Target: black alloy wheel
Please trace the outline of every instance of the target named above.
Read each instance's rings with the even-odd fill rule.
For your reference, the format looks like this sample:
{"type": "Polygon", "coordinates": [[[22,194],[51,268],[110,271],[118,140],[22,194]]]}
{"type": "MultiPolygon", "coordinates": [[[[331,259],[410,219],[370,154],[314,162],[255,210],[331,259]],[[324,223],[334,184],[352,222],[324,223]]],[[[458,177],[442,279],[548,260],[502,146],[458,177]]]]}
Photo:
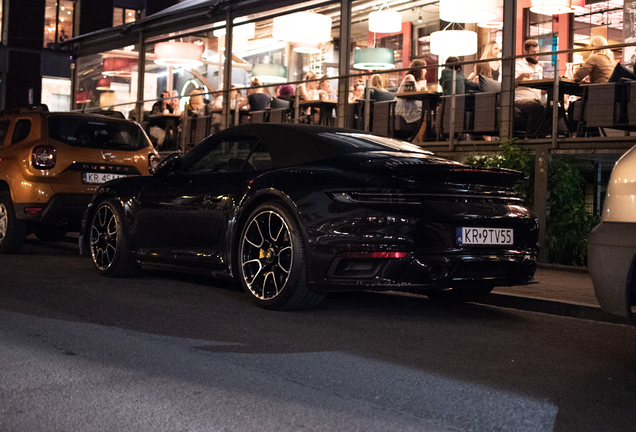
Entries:
{"type": "Polygon", "coordinates": [[[12,200],[9,192],[0,192],[0,253],[18,253],[22,248],[26,234],[26,223],[16,218],[12,200]]]}
{"type": "Polygon", "coordinates": [[[90,249],[93,262],[98,271],[103,274],[114,277],[119,276],[125,276],[131,274],[136,268],[128,250],[127,244],[128,244],[122,209],[115,200],[109,199],[98,204],[96,209],[92,217],[90,227],[90,249]]]}
{"type": "Polygon", "coordinates": [[[304,246],[298,223],[289,210],[278,202],[270,202],[260,206],[253,211],[243,228],[240,239],[238,255],[238,269],[241,282],[245,290],[259,306],[270,309],[298,309],[315,307],[324,298],[324,294],[312,292],[308,289],[304,246]]]}

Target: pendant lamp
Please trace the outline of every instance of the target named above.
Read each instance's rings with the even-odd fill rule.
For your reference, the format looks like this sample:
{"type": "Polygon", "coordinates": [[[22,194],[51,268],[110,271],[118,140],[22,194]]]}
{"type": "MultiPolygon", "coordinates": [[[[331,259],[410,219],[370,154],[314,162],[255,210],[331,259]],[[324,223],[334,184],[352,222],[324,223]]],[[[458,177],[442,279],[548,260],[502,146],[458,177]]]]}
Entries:
{"type": "Polygon", "coordinates": [[[202,45],[186,42],[162,42],[154,45],[155,64],[166,66],[196,67],[203,65],[202,56],[204,48],[202,45]]]}
{"type": "Polygon", "coordinates": [[[111,79],[109,78],[102,78],[97,81],[96,88],[96,90],[105,91],[110,91],[111,79]]]}
{"type": "Polygon", "coordinates": [[[430,38],[430,50],[432,54],[446,57],[451,56],[463,56],[475,54],[477,51],[477,33],[475,32],[464,30],[444,30],[431,33],[430,38]]]}
{"type": "Polygon", "coordinates": [[[497,14],[497,0],[440,0],[440,19],[448,22],[459,23],[476,23],[488,21],[495,19],[497,14]]]}
{"type": "Polygon", "coordinates": [[[585,12],[585,0],[571,0],[570,11],[570,12],[575,13],[580,13],[585,12]]]}
{"type": "Polygon", "coordinates": [[[503,7],[499,6],[497,8],[497,13],[496,17],[492,20],[478,23],[477,26],[483,28],[487,28],[496,29],[503,28],[503,7]]]}
{"type": "Polygon", "coordinates": [[[402,15],[398,12],[389,10],[388,2],[384,2],[380,9],[380,10],[369,13],[369,31],[376,33],[396,33],[401,31],[402,27],[402,15]],[[384,9],[385,5],[387,9],[384,9]]]}
{"type": "Polygon", "coordinates": [[[311,43],[295,42],[293,45],[293,51],[298,53],[305,54],[317,54],[321,52],[320,43],[311,43]]]}
{"type": "Polygon", "coordinates": [[[263,83],[267,84],[272,83],[283,83],[287,82],[287,69],[285,66],[276,64],[254,64],[252,67],[252,78],[256,78],[263,83]]]}
{"type": "Polygon", "coordinates": [[[133,77],[132,76],[133,67],[137,66],[137,58],[121,57],[107,57],[103,59],[102,71],[102,75],[107,76],[133,77]]]}
{"type": "Polygon", "coordinates": [[[308,12],[299,12],[281,16],[273,18],[273,24],[272,37],[283,41],[305,43],[323,43],[331,40],[331,29],[332,21],[330,17],[324,15],[308,12]]]}
{"type": "Polygon", "coordinates": [[[394,52],[392,49],[384,48],[367,48],[354,51],[354,61],[353,68],[364,70],[383,70],[395,68],[394,52]]]}
{"type": "Polygon", "coordinates": [[[571,0],[532,0],[531,3],[530,11],[538,14],[549,15],[556,15],[571,12],[571,0]]]}

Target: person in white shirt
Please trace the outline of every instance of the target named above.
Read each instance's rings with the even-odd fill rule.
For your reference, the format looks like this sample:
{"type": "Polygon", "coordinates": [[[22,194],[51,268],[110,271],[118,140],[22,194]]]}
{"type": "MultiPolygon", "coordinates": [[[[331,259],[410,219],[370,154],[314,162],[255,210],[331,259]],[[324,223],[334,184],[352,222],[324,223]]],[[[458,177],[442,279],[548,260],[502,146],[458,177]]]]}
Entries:
{"type": "Polygon", "coordinates": [[[526,136],[532,134],[543,135],[542,131],[536,130],[544,113],[544,107],[541,101],[542,91],[517,85],[525,80],[530,80],[539,76],[542,77],[542,68],[539,64],[539,58],[537,54],[539,51],[539,43],[535,40],[531,39],[524,42],[524,52],[527,54],[525,58],[517,60],[515,66],[515,82],[516,86],[515,93],[515,120],[520,123],[525,120],[525,126],[526,136]]]}

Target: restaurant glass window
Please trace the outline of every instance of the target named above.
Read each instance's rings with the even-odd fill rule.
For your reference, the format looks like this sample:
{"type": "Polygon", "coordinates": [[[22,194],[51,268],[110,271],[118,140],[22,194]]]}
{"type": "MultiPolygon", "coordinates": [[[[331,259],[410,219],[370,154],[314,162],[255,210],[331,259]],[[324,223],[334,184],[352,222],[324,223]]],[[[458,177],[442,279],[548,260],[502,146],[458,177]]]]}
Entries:
{"type": "Polygon", "coordinates": [[[140,11],[134,9],[130,9],[118,7],[113,7],[113,28],[118,26],[136,21],[139,17],[140,11]]]}
{"type": "Polygon", "coordinates": [[[75,0],[46,0],[45,9],[44,42],[44,47],[49,48],[56,48],[58,43],[65,42],[73,36],[73,28],[75,4],[75,0]]]}
{"type": "Polygon", "coordinates": [[[69,111],[71,107],[71,79],[48,77],[42,77],[42,87],[41,102],[46,105],[50,111],[69,111]]]}
{"type": "MultiPolygon", "coordinates": [[[[575,13],[573,23],[573,48],[583,48],[588,45],[591,37],[598,35],[605,37],[609,44],[631,43],[636,42],[636,2],[623,4],[623,0],[610,0],[586,4],[583,11],[575,13]]],[[[625,64],[633,65],[636,58],[636,52],[634,47],[626,47],[623,54],[621,49],[614,50],[615,60],[625,59],[625,64]]],[[[573,63],[582,63],[587,52],[574,53],[573,63]]]]}
{"type": "Polygon", "coordinates": [[[139,73],[138,66],[138,48],[131,46],[120,49],[112,50],[98,54],[78,58],[76,66],[76,99],[74,103],[75,108],[87,111],[104,110],[120,111],[127,118],[135,119],[135,103],[137,99],[137,90],[139,73]]]}

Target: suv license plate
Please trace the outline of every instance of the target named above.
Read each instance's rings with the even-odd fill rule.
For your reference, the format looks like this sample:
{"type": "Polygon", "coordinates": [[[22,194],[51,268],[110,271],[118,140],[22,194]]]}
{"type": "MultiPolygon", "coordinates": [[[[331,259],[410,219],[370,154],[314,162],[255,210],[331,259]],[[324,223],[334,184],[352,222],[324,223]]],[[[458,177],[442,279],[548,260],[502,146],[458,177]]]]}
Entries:
{"type": "Polygon", "coordinates": [[[514,229],[493,228],[471,227],[457,227],[457,241],[458,245],[512,245],[514,237],[514,229]]]}
{"type": "Polygon", "coordinates": [[[101,184],[106,182],[112,180],[119,178],[126,177],[126,175],[122,174],[97,173],[89,173],[83,172],[83,182],[90,184],[101,184]]]}

